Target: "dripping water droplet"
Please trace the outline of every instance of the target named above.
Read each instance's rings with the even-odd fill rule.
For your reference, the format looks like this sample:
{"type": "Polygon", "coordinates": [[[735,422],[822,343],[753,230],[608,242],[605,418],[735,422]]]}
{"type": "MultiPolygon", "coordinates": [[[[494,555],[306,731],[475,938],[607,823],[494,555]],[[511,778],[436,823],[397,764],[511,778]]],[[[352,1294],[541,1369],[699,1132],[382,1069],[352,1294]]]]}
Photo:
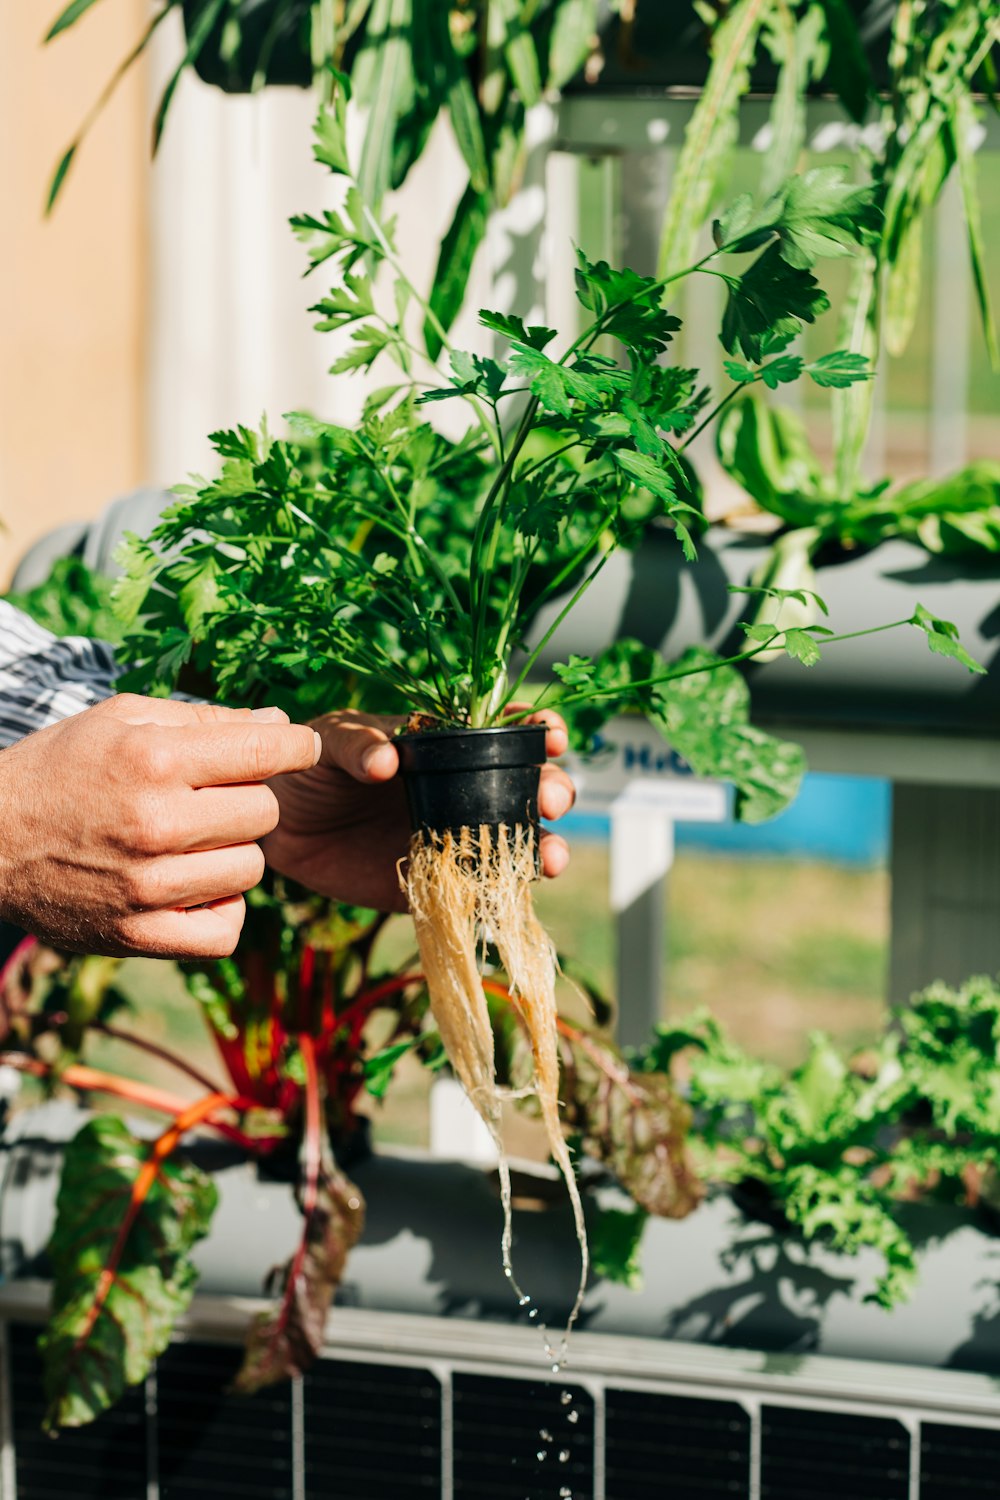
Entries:
{"type": "Polygon", "coordinates": [[[560,1463],[565,1464],[569,1462],[571,1456],[571,1452],[567,1447],[559,1451],[558,1458],[560,1463]]]}
{"type": "Polygon", "coordinates": [[[575,1410],[574,1410],[567,1413],[567,1421],[574,1425],[579,1422],[579,1413],[575,1410]]]}
{"type": "Polygon", "coordinates": [[[538,1315],[538,1308],[530,1308],[528,1315],[529,1319],[537,1319],[538,1315]]]}
{"type": "Polygon", "coordinates": [[[542,1442],[549,1443],[552,1441],[552,1433],[547,1429],[544,1428],[540,1430],[539,1436],[542,1442]]]}
{"type": "Polygon", "coordinates": [[[542,1462],[546,1459],[547,1455],[547,1449],[539,1449],[536,1454],[537,1462],[542,1462]]]}
{"type": "Polygon", "coordinates": [[[572,1490],[566,1486],[561,1486],[559,1492],[560,1500],[572,1500],[572,1490]]]}
{"type": "Polygon", "coordinates": [[[571,1404],[573,1399],[572,1393],[568,1390],[563,1390],[560,1394],[560,1404],[565,1407],[571,1404]]]}
{"type": "Polygon", "coordinates": [[[518,1300],[518,1305],[523,1307],[529,1304],[531,1299],[527,1294],[522,1294],[518,1300]]]}

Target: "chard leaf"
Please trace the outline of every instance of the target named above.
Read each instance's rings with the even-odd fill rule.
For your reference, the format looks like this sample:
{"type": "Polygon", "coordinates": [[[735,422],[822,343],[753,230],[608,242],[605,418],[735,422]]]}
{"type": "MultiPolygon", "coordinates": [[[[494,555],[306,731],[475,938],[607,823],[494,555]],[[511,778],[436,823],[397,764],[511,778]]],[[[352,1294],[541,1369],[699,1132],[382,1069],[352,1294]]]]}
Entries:
{"type": "Polygon", "coordinates": [[[691,1113],[665,1074],[631,1072],[618,1050],[605,1039],[564,1026],[561,1041],[564,1082],[566,1128],[579,1135],[584,1152],[608,1167],[642,1210],[662,1217],[682,1218],[692,1211],[701,1199],[702,1189],[688,1158],[686,1145],[691,1113]]]}
{"type": "Polygon", "coordinates": [[[244,1362],[234,1381],[234,1389],[248,1394],[293,1376],[303,1375],[322,1348],[329,1309],[349,1253],[361,1234],[364,1222],[364,1205],[360,1191],[331,1161],[324,1161],[318,1179],[315,1205],[307,1215],[301,1243],[289,1263],[276,1273],[282,1291],[277,1307],[257,1315],[249,1331],[244,1362]]]}
{"type": "Polygon", "coordinates": [[[120,1397],[126,1386],[141,1382],[167,1345],[176,1319],[188,1308],[197,1277],[189,1255],[195,1243],[207,1233],[218,1197],[213,1182],[195,1166],[159,1158],[152,1172],[153,1144],[136,1138],[119,1119],[101,1115],[89,1121],[66,1148],[49,1253],[53,1274],[53,1313],[40,1342],[48,1407],[46,1427],[79,1426],[90,1422],[120,1397]]]}

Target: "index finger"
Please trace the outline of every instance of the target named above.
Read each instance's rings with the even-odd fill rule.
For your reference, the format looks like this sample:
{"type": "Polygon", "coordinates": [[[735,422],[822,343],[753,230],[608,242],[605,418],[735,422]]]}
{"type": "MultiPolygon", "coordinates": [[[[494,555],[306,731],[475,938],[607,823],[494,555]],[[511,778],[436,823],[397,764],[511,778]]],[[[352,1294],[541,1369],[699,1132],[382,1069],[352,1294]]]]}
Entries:
{"type": "Polygon", "coordinates": [[[157,698],[128,693],[121,693],[103,701],[99,708],[100,713],[126,723],[138,725],[155,725],[163,727],[192,726],[202,723],[243,723],[251,720],[251,709],[233,709],[214,704],[164,698],[157,698]]]}
{"type": "Polygon", "coordinates": [[[229,724],[200,725],[189,729],[171,728],[161,732],[176,744],[181,743],[181,768],[185,779],[192,788],[262,782],[274,776],[310,769],[319,759],[321,742],[316,732],[306,726],[262,723],[243,720],[229,724]]]}

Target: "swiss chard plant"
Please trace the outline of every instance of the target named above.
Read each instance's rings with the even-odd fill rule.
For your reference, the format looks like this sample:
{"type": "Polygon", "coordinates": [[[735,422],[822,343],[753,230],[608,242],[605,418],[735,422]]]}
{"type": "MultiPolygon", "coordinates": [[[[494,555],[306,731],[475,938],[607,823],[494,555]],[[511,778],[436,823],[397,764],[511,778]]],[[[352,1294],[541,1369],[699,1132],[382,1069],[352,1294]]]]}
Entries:
{"type": "MultiPolygon", "coordinates": [[[[114,1114],[94,1114],[66,1148],[49,1256],[53,1279],[52,1311],[41,1341],[50,1428],[89,1423],[148,1373],[197,1287],[193,1248],[210,1230],[217,1199],[212,1179],[190,1156],[190,1131],[207,1128],[293,1182],[303,1219],[301,1239],[277,1274],[273,1303],[252,1321],[236,1388],[246,1393],[305,1370],[327,1339],[327,1313],[364,1222],[364,1195],[349,1174],[352,1161],[365,1159],[366,1100],[383,1099],[405,1054],[435,1071],[445,1060],[417,965],[380,965],[377,949],[386,918],[338,905],[271,880],[250,895],[245,931],[232,959],[186,965],[187,987],[204,1014],[222,1069],[218,1077],[147,1035],[118,986],[119,959],[63,957],[26,940],[0,975],[3,1062],[39,1080],[46,1090],[71,1090],[90,1100],[167,1117],[164,1130],[141,1135],[114,1114]],[[87,1055],[109,1037],[134,1055],[136,1075],[91,1066],[87,1055]],[[151,1058],[176,1070],[183,1093],[142,1081],[142,1065],[151,1058]]],[[[633,1074],[603,1030],[559,1020],[568,1129],[580,1133],[581,1149],[608,1168],[644,1211],[678,1218],[697,1206],[702,1191],[685,1146],[690,1114],[666,1077],[633,1074]],[[653,1156],[637,1150],[636,1142],[655,1135],[660,1146],[653,1156]]],[[[503,1068],[517,1072],[530,1050],[522,1018],[500,973],[484,980],[503,1068]]]]}

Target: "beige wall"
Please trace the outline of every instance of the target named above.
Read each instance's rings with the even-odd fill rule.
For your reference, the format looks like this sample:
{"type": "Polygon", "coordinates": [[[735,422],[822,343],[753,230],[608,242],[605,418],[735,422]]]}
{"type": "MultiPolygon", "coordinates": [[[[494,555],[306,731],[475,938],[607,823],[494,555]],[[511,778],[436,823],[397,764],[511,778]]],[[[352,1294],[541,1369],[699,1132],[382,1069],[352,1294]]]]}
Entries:
{"type": "Polygon", "coordinates": [[[139,73],[127,81],[82,148],[52,218],[42,219],[44,196],[52,168],[115,65],[137,38],[148,12],[141,0],[120,0],[94,8],[75,29],[43,49],[40,38],[60,8],[60,0],[12,0],[0,9],[0,291],[3,300],[0,330],[0,520],[0,589],[27,543],[62,521],[91,515],[110,498],[141,481],[143,466],[143,278],[149,108],[139,73]]]}

